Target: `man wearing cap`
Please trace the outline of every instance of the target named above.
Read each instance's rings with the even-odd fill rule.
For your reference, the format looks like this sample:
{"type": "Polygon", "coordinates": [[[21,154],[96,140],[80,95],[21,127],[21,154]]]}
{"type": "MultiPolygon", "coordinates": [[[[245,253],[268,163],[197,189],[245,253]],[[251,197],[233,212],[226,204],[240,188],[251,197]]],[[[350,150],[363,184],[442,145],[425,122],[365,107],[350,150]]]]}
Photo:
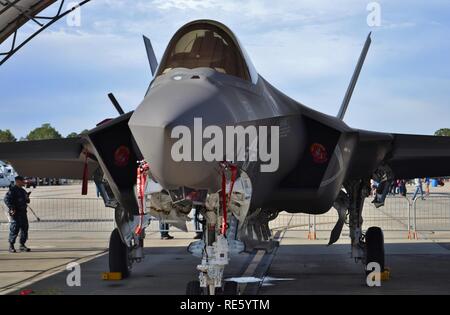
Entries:
{"type": "Polygon", "coordinates": [[[17,252],[14,246],[17,237],[20,231],[20,251],[30,252],[30,249],[24,245],[28,238],[28,229],[29,227],[27,215],[27,205],[30,201],[29,194],[23,187],[25,186],[25,179],[21,176],[17,176],[15,179],[15,185],[10,188],[4,199],[5,203],[9,209],[9,213],[11,218],[9,240],[10,247],[9,248],[9,252],[13,253],[17,252]]]}

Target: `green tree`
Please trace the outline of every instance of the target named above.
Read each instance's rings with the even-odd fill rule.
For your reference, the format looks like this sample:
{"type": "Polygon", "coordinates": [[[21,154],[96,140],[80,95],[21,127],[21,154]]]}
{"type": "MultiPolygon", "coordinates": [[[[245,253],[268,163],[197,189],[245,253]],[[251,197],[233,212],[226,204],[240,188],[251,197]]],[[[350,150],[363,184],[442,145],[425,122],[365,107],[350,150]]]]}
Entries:
{"type": "Polygon", "coordinates": [[[448,128],[443,128],[441,129],[440,129],[435,132],[435,136],[450,136],[450,129],[448,128]]]}
{"type": "Polygon", "coordinates": [[[54,139],[58,139],[62,138],[61,134],[53,127],[48,123],[46,123],[42,125],[42,126],[35,129],[30,132],[27,136],[27,140],[37,140],[54,139]]]}
{"type": "Polygon", "coordinates": [[[78,133],[74,132],[73,132],[69,134],[68,133],[67,138],[74,138],[78,137],[78,133]]]}
{"type": "Polygon", "coordinates": [[[17,141],[17,140],[9,129],[5,129],[7,130],[0,130],[0,142],[13,142],[17,141]]]}

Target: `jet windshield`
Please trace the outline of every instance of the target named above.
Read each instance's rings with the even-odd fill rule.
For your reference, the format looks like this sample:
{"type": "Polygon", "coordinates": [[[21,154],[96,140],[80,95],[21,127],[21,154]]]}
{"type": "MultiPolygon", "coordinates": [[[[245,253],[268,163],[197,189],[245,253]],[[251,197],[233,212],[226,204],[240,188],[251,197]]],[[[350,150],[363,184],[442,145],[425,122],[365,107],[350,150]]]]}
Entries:
{"type": "Polygon", "coordinates": [[[206,24],[195,24],[187,27],[177,34],[176,34],[169,47],[160,66],[158,75],[164,74],[174,68],[185,68],[192,69],[200,67],[206,67],[211,68],[218,72],[238,77],[245,80],[250,80],[250,76],[244,59],[239,48],[238,48],[230,35],[220,28],[214,25],[205,23],[206,24]]]}

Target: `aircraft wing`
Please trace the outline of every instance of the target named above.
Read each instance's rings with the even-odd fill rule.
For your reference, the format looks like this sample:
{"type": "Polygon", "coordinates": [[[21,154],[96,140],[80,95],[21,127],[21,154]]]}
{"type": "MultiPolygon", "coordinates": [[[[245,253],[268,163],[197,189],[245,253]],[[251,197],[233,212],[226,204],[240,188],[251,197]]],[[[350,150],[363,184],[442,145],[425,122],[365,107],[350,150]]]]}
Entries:
{"type": "MultiPolygon", "coordinates": [[[[85,161],[84,146],[83,138],[69,138],[62,139],[0,143],[0,159],[11,163],[16,171],[23,176],[53,178],[78,179],[82,179],[85,161]]],[[[98,166],[97,162],[90,159],[88,161],[89,178],[98,166]]]]}
{"type": "Polygon", "coordinates": [[[363,178],[370,174],[362,174],[362,172],[373,172],[380,164],[385,163],[391,168],[394,174],[397,179],[407,179],[429,177],[439,177],[450,176],[450,137],[396,134],[388,134],[363,131],[359,131],[359,140],[355,155],[351,166],[350,175],[351,178],[363,178]]]}
{"type": "Polygon", "coordinates": [[[397,178],[410,178],[437,177],[450,176],[450,137],[428,136],[411,135],[393,134],[392,149],[386,161],[393,171],[397,178]]]}

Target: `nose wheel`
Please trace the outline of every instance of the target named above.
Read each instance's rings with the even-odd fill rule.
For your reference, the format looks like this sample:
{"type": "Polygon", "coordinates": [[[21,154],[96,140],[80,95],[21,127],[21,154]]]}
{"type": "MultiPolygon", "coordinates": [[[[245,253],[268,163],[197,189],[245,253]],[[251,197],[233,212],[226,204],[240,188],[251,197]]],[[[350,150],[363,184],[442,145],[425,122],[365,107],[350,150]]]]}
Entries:
{"type": "MultiPolygon", "coordinates": [[[[239,294],[239,290],[238,283],[236,282],[228,281],[224,283],[223,289],[219,288],[215,288],[215,294],[218,295],[230,296],[234,296],[239,294]]],[[[198,281],[191,281],[187,284],[186,289],[186,295],[191,296],[195,296],[206,295],[206,288],[202,288],[200,285],[200,281],[196,280],[198,281]]]]}
{"type": "Polygon", "coordinates": [[[223,295],[230,296],[239,295],[239,287],[237,282],[232,281],[228,281],[226,282],[225,282],[223,290],[223,295]]]}
{"type": "Polygon", "coordinates": [[[200,282],[198,281],[191,281],[187,284],[186,289],[186,295],[190,296],[194,296],[203,295],[203,290],[200,286],[200,282]]]}

